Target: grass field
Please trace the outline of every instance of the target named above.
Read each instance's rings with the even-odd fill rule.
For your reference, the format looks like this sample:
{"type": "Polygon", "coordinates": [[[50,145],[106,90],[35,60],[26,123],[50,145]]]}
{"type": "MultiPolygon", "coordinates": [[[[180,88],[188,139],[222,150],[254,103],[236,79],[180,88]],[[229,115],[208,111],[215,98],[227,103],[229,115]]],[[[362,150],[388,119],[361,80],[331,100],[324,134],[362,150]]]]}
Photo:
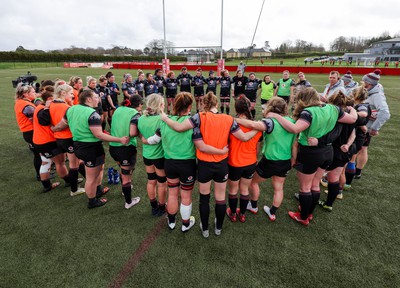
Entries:
{"type": "MultiPolygon", "coordinates": [[[[277,222],[271,223],[261,210],[258,215],[248,215],[246,223],[232,223],[225,220],[222,236],[216,237],[212,232],[208,240],[202,238],[197,224],[186,235],[180,232],[180,223],[174,231],[167,230],[166,220],[151,216],[145,189],[146,177],[139,147],[138,163],[133,176],[134,194],[142,197],[142,203],[129,210],[124,209],[120,186],[112,185],[108,204],[98,209],[87,210],[85,196],[70,197],[68,188],[62,188],[43,194],[40,183],[35,181],[31,155],[16,125],[13,109],[14,91],[10,81],[27,72],[23,69],[0,69],[0,109],[1,117],[0,134],[1,152],[0,237],[0,287],[105,287],[117,282],[126,287],[400,287],[400,229],[398,223],[400,175],[398,165],[400,158],[398,151],[400,113],[398,77],[382,77],[381,82],[384,86],[392,117],[373,141],[370,150],[370,158],[361,180],[354,180],[352,191],[344,193],[344,200],[335,202],[334,211],[329,213],[317,208],[314,221],[306,228],[288,218],[287,211],[298,206],[292,194],[298,189],[295,174],[292,170],[285,185],[285,199],[277,215],[277,222]],[[159,221],[163,221],[162,230],[151,245],[146,247],[152,233],[158,233],[159,221]],[[144,256],[137,261],[131,257],[139,247],[144,256]]],[[[41,79],[68,78],[72,75],[97,77],[107,72],[100,69],[35,68],[30,71],[41,79]]],[[[271,203],[272,195],[269,180],[261,186],[260,206],[271,203]]],[[[306,75],[308,79],[318,91],[322,91],[329,75],[306,75]]],[[[194,195],[193,215],[199,220],[197,186],[194,195]]],[[[119,82],[127,71],[113,70],[119,82]]],[[[105,167],[116,166],[108,154],[105,167]]],[[[271,78],[278,80],[280,75],[274,73],[271,78]]]]}

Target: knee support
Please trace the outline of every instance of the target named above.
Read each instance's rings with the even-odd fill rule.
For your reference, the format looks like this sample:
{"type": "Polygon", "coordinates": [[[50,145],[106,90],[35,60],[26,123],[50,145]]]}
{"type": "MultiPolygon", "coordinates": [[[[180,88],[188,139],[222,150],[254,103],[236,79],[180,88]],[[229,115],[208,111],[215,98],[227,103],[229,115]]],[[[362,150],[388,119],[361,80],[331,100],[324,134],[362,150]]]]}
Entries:
{"type": "Polygon", "coordinates": [[[42,163],[40,167],[39,173],[42,174],[49,173],[51,168],[52,163],[53,163],[51,159],[48,159],[43,156],[41,156],[42,163]]]}
{"type": "Polygon", "coordinates": [[[181,183],[181,189],[187,191],[192,190],[194,186],[194,182],[190,182],[192,183],[181,183]]]}
{"type": "Polygon", "coordinates": [[[175,183],[172,183],[168,181],[167,184],[169,189],[170,188],[174,188],[179,187],[179,182],[175,183]]]}
{"type": "Polygon", "coordinates": [[[150,180],[156,180],[157,178],[157,176],[155,172],[151,173],[147,173],[147,179],[150,180]]]}
{"type": "Polygon", "coordinates": [[[156,176],[157,182],[161,183],[165,183],[167,180],[166,176],[156,176]]]}
{"type": "Polygon", "coordinates": [[[121,174],[124,175],[130,175],[128,176],[132,175],[133,170],[129,170],[123,169],[121,167],[121,174]]]}

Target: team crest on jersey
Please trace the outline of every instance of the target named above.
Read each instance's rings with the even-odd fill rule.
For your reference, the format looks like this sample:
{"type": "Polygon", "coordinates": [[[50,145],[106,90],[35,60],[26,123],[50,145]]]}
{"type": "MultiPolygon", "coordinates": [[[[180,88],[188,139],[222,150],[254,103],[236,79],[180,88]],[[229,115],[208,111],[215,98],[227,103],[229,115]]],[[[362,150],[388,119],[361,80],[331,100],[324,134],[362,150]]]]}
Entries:
{"type": "Polygon", "coordinates": [[[171,86],[174,87],[175,85],[175,83],[171,83],[171,86]]]}
{"type": "Polygon", "coordinates": [[[282,83],[282,88],[286,87],[285,86],[285,83],[282,83]]]}
{"type": "Polygon", "coordinates": [[[153,85],[150,85],[150,89],[153,89],[153,85]]]}
{"type": "Polygon", "coordinates": [[[93,165],[94,164],[90,161],[87,161],[86,164],[87,166],[92,167],[93,165]]]}
{"type": "Polygon", "coordinates": [[[242,84],[242,82],[240,81],[238,81],[238,86],[241,86],[242,84]]]}
{"type": "Polygon", "coordinates": [[[254,82],[249,82],[248,84],[249,86],[253,86],[254,82]]]}
{"type": "Polygon", "coordinates": [[[193,180],[193,176],[189,176],[188,179],[188,181],[192,181],[193,180]]]}
{"type": "Polygon", "coordinates": [[[127,160],[123,160],[123,164],[128,164],[128,161],[127,160]]]}
{"type": "Polygon", "coordinates": [[[69,152],[73,152],[74,148],[73,150],[73,146],[69,146],[68,149],[69,152]]]}
{"type": "Polygon", "coordinates": [[[44,156],[47,158],[48,158],[52,155],[51,154],[46,152],[45,154],[44,152],[44,156]]]}

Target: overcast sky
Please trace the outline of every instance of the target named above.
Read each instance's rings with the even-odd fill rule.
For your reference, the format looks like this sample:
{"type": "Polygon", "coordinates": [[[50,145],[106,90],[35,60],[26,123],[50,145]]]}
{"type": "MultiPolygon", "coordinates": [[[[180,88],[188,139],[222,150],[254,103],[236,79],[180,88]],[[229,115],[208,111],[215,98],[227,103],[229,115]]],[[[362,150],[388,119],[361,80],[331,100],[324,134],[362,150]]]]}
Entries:
{"type": "MultiPolygon", "coordinates": [[[[133,0],[114,0],[110,1],[98,0],[3,0],[0,12],[0,51],[13,51],[20,45],[27,49],[37,49],[48,50],[66,48],[71,46],[84,47],[99,47],[110,48],[114,45],[143,49],[152,39],[163,39],[162,0],[149,0],[145,1],[133,0]]],[[[284,41],[300,39],[323,45],[328,48],[331,41],[340,36],[355,36],[366,37],[377,36],[387,30],[391,36],[400,31],[400,0],[375,1],[349,0],[323,1],[265,0],[265,4],[254,43],[259,47],[263,46],[265,40],[269,40],[271,48],[275,48],[284,41]]],[[[166,26],[167,40],[171,41],[177,46],[191,46],[220,45],[220,28],[221,0],[165,0],[166,10],[166,26]]],[[[263,0],[224,0],[224,24],[223,49],[246,47],[250,45],[263,0]]]]}

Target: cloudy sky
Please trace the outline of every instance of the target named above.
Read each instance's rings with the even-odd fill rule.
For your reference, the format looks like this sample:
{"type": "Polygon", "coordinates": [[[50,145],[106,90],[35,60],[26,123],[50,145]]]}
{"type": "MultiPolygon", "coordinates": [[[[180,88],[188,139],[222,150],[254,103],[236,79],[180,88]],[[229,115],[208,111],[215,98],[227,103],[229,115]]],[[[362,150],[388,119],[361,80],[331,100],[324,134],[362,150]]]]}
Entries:
{"type": "MultiPolygon", "coordinates": [[[[110,48],[114,45],[143,49],[151,39],[163,39],[162,0],[124,0],[105,1],[101,0],[3,0],[0,12],[0,51],[13,51],[20,45],[27,49],[37,49],[48,50],[66,48],[71,46],[84,47],[99,47],[110,48]]],[[[366,37],[377,36],[386,30],[392,35],[400,32],[400,1],[396,0],[375,1],[349,0],[323,1],[265,0],[265,4],[254,43],[260,48],[267,39],[273,49],[286,40],[294,41],[300,39],[329,47],[330,42],[340,36],[351,37],[349,36],[366,37]]],[[[171,41],[177,46],[193,46],[220,45],[220,24],[221,0],[165,0],[167,40],[171,41]]],[[[223,49],[246,47],[250,45],[259,13],[263,0],[224,0],[224,28],[223,49]]]]}

